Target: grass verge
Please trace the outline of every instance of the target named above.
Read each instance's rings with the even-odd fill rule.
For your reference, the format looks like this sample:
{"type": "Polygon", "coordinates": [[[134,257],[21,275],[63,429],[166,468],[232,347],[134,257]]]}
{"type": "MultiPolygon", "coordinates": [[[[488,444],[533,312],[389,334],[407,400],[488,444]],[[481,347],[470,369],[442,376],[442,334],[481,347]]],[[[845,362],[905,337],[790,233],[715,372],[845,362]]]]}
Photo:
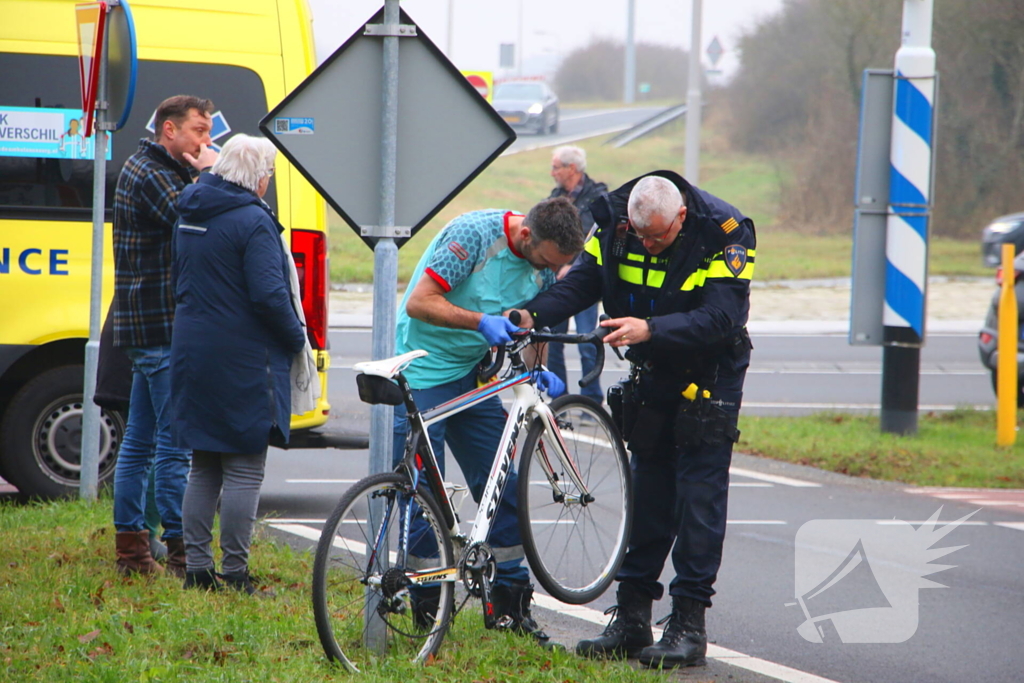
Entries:
{"type": "MultiPolygon", "coordinates": [[[[778,220],[780,186],[789,169],[765,157],[735,153],[728,148],[717,120],[706,121],[701,161],[701,187],[738,207],[756,222],[759,243],[756,276],[758,280],[849,277],[851,268],[853,210],[850,206],[850,224],[812,233],[790,230],[778,220]]],[[[399,251],[399,281],[406,284],[428,243],[449,220],[467,211],[488,208],[506,208],[524,212],[549,195],[554,183],[549,175],[551,149],[540,149],[498,158],[399,251]]],[[[672,169],[682,172],[685,153],[685,126],[680,120],[623,148],[614,149],[603,144],[607,138],[595,138],[574,143],[587,150],[589,173],[613,189],[632,178],[655,169],[672,169]]],[[[370,251],[333,209],[329,213],[332,283],[373,282],[373,260],[370,251]]],[[[930,239],[930,275],[991,276],[991,270],[981,266],[978,242],[937,238],[930,239]]]]}
{"type": "MultiPolygon", "coordinates": [[[[110,499],[91,504],[76,500],[27,505],[0,502],[0,527],[3,531],[4,552],[0,564],[0,670],[3,681],[92,682],[224,682],[259,681],[263,683],[345,680],[349,675],[327,662],[318,641],[309,598],[312,556],[258,535],[253,544],[253,570],[273,586],[277,597],[262,600],[230,591],[213,594],[181,590],[179,581],[168,577],[123,579],[114,572],[110,499]]],[[[434,663],[423,667],[388,660],[370,668],[358,681],[567,681],[602,680],[611,682],[647,680],[650,676],[619,663],[591,662],[566,653],[548,652],[513,635],[484,630],[478,611],[460,615],[434,663]]]]}
{"type": "Polygon", "coordinates": [[[740,417],[741,438],[735,449],[743,452],[855,476],[902,482],[915,485],[1005,488],[1024,488],[1024,445],[1019,441],[1013,448],[996,448],[995,412],[960,409],[950,412],[921,414],[918,435],[904,437],[880,433],[878,416],[864,416],[835,413],[823,413],[805,417],[740,417]]]}

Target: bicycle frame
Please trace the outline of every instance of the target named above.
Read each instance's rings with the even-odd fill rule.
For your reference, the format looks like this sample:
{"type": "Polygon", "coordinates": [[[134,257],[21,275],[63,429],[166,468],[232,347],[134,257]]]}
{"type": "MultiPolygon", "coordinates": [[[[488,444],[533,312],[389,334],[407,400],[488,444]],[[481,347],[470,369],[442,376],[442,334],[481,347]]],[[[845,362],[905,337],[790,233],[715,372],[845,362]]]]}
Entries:
{"type": "MultiPolygon", "coordinates": [[[[411,429],[403,465],[408,471],[415,487],[422,476],[442,509],[450,536],[466,546],[484,542],[487,537],[515,456],[518,437],[527,420],[537,418],[543,420],[554,437],[555,456],[564,466],[585,504],[592,497],[567,449],[553,414],[530,379],[532,373],[525,371],[508,378],[490,383],[433,408],[420,412],[412,399],[411,391],[403,375],[398,375],[396,379],[404,393],[411,429]],[[472,407],[510,387],[514,390],[514,398],[473,524],[468,536],[461,533],[458,528],[459,518],[454,506],[443,485],[439,467],[427,431],[430,425],[472,407]]],[[[548,478],[557,495],[565,495],[549,464],[544,463],[548,478]]]]}

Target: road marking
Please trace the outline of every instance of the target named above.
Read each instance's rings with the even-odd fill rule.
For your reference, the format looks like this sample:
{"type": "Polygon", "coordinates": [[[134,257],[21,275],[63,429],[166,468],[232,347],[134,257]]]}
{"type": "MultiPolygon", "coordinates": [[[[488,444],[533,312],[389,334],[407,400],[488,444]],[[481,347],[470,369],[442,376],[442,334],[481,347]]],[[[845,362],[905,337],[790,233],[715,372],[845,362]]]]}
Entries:
{"type": "Polygon", "coordinates": [[[732,525],[786,525],[788,522],[781,520],[727,520],[727,524],[732,525]]]}
{"type": "Polygon", "coordinates": [[[778,475],[768,474],[752,470],[732,466],[729,470],[730,475],[742,476],[755,479],[766,482],[796,487],[801,487],[814,488],[821,487],[821,484],[778,475]]]}
{"type": "MultiPolygon", "coordinates": [[[[841,369],[767,369],[763,370],[749,369],[746,375],[850,375],[881,376],[881,369],[873,370],[847,370],[841,369]]],[[[988,377],[991,373],[983,371],[955,371],[933,370],[922,370],[918,374],[922,376],[945,376],[949,377],[962,376],[983,376],[988,377]]]]}
{"type": "MultiPolygon", "coordinates": [[[[837,683],[831,680],[766,660],[708,643],[707,656],[733,666],[770,677],[786,683],[837,683]]],[[[533,599],[540,607],[585,621],[603,626],[607,624],[608,618],[604,613],[587,607],[576,605],[567,605],[541,593],[534,593],[533,599]]],[[[270,523],[273,528],[318,542],[321,534],[318,530],[298,524],[270,523]]],[[[366,545],[361,543],[335,538],[334,545],[365,555],[366,545]]],[[[660,639],[662,630],[654,626],[655,639],[660,639]]]]}
{"type": "Polygon", "coordinates": [[[994,522],[993,525],[1000,526],[1021,531],[1024,531],[1024,522],[994,522]]]}
{"type": "Polygon", "coordinates": [[[360,479],[286,479],[284,483],[295,484],[352,484],[357,483],[360,479]]]}
{"type": "Polygon", "coordinates": [[[302,525],[307,524],[325,524],[327,520],[325,519],[307,518],[264,518],[263,523],[270,525],[281,524],[279,525],[296,524],[302,525]]]}
{"type": "Polygon", "coordinates": [[[756,482],[730,482],[729,486],[732,487],[764,488],[774,488],[774,483],[756,482]]]}
{"type": "MultiPolygon", "coordinates": [[[[875,520],[876,524],[881,525],[898,525],[909,524],[914,526],[918,526],[928,524],[935,524],[936,520],[909,520],[888,519],[884,520],[875,520]]],[[[959,525],[968,526],[984,526],[990,524],[985,521],[964,521],[956,523],[959,525]]],[[[945,525],[945,522],[940,522],[941,525],[945,525]]]]}

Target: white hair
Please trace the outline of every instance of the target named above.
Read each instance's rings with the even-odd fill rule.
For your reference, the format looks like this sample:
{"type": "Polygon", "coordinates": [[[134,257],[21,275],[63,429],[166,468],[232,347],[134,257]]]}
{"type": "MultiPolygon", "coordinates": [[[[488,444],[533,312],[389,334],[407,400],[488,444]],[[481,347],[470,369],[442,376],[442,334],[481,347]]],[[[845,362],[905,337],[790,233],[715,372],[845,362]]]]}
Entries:
{"type": "Polygon", "coordinates": [[[556,148],[553,152],[553,158],[557,159],[564,166],[575,165],[577,171],[581,173],[585,171],[586,167],[586,151],[577,146],[565,145],[556,148]]]}
{"type": "Polygon", "coordinates": [[[631,192],[628,202],[628,213],[630,221],[636,229],[642,230],[647,228],[650,224],[654,215],[659,215],[667,222],[673,220],[684,203],[682,196],[678,188],[671,181],[659,176],[646,176],[636,183],[631,192]]]}
{"type": "Polygon", "coordinates": [[[276,147],[266,138],[249,136],[244,134],[235,134],[223,147],[218,158],[210,171],[226,180],[256,193],[261,179],[271,174],[277,152],[276,147]]]}

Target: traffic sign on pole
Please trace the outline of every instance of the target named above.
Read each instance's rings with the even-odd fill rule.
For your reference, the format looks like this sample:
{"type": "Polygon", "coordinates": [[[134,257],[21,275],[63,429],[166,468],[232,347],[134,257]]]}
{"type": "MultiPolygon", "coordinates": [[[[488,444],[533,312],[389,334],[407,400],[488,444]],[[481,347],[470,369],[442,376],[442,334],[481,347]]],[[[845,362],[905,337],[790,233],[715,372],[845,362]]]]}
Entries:
{"type": "Polygon", "coordinates": [[[75,7],[79,50],[79,70],[82,100],[82,108],[85,121],[82,133],[85,138],[91,136],[93,131],[93,120],[101,62],[101,54],[103,49],[107,10],[107,4],[103,2],[77,4],[75,7]]]}
{"type": "Polygon", "coordinates": [[[137,76],[137,48],[135,30],[132,14],[127,0],[116,0],[111,6],[106,23],[107,61],[107,96],[108,106],[106,117],[112,131],[120,130],[126,124],[131,112],[137,76]]]}
{"type": "Polygon", "coordinates": [[[402,10],[395,30],[401,39],[398,70],[402,75],[398,85],[397,157],[394,226],[379,226],[380,217],[382,109],[382,81],[381,77],[383,9],[349,39],[259,123],[262,131],[372,249],[380,237],[394,237],[399,247],[411,237],[515,140],[515,133],[460,72],[402,10]]]}

